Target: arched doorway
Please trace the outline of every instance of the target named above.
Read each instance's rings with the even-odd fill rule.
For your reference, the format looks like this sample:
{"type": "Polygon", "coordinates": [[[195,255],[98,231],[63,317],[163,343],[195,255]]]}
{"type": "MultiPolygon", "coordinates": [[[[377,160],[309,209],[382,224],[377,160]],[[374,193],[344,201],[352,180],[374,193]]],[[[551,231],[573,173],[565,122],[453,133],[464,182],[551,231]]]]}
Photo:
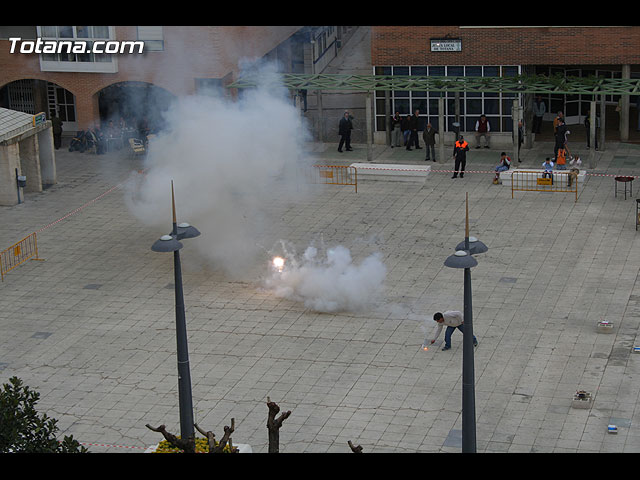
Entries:
{"type": "Polygon", "coordinates": [[[142,123],[146,123],[150,132],[158,132],[164,128],[163,115],[175,98],[175,96],[166,90],[150,83],[134,81],[127,81],[114,84],[104,88],[98,92],[99,111],[101,124],[106,125],[112,122],[119,125],[123,121],[128,127],[138,129],[142,123]]]}
{"type": "Polygon", "coordinates": [[[32,114],[46,112],[49,120],[54,113],[63,121],[63,131],[70,134],[78,130],[75,95],[70,91],[59,85],[44,80],[32,79],[20,79],[7,84],[0,89],[0,107],[32,114]]]}

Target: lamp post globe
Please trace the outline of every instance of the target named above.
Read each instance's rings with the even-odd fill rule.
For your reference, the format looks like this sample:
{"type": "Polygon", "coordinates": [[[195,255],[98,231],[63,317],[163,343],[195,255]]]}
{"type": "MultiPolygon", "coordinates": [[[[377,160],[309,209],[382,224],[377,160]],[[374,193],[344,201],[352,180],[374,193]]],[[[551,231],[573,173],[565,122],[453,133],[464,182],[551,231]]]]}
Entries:
{"type": "Polygon", "coordinates": [[[463,269],[475,267],[478,264],[476,259],[467,251],[462,249],[457,249],[455,253],[451,255],[445,260],[444,265],[451,268],[459,268],[463,269]]]}
{"type": "Polygon", "coordinates": [[[178,240],[198,237],[201,234],[200,231],[188,223],[181,223],[177,225],[177,236],[178,240]]]}
{"type": "Polygon", "coordinates": [[[488,251],[488,247],[484,243],[480,241],[474,236],[470,236],[467,243],[467,239],[461,242],[456,246],[456,250],[468,250],[472,256],[473,255],[484,253],[488,251]]]}
{"type": "Polygon", "coordinates": [[[170,235],[164,235],[152,245],[151,249],[156,252],[174,252],[180,250],[183,246],[183,244],[177,240],[174,236],[170,235]]]}

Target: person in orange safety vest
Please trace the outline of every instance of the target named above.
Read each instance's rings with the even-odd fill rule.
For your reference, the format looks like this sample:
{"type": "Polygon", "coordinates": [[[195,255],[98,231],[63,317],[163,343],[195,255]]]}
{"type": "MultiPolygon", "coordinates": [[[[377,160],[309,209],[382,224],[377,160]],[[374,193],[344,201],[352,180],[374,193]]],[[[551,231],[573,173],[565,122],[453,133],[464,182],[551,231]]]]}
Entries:
{"type": "Polygon", "coordinates": [[[566,157],[567,153],[565,148],[561,146],[558,150],[555,162],[557,171],[558,170],[566,170],[566,157]]]}
{"type": "Polygon", "coordinates": [[[458,173],[460,174],[460,178],[463,178],[466,164],[466,152],[469,151],[469,144],[465,141],[463,136],[461,135],[455,143],[453,152],[453,156],[455,161],[454,173],[451,178],[457,178],[458,173]]]}

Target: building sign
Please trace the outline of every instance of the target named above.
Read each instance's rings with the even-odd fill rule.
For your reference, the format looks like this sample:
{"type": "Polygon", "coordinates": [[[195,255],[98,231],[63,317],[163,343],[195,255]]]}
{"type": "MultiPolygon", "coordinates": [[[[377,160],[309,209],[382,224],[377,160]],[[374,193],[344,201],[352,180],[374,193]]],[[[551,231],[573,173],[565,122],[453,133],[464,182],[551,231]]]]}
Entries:
{"type": "Polygon", "coordinates": [[[44,113],[40,113],[38,114],[33,116],[33,126],[37,126],[46,122],[46,114],[44,113]]]}
{"type": "Polygon", "coordinates": [[[451,52],[462,51],[461,39],[430,39],[431,47],[431,51],[434,52],[444,52],[442,51],[451,52]]]}

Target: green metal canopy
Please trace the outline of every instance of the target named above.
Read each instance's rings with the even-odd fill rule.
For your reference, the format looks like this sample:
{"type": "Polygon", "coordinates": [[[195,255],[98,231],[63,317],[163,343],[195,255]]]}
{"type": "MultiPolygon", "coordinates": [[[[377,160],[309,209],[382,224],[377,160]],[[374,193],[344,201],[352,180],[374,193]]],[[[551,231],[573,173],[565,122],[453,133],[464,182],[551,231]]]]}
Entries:
{"type": "MultiPolygon", "coordinates": [[[[395,90],[396,91],[475,92],[561,94],[606,95],[633,95],[640,94],[640,79],[622,79],[595,77],[576,77],[533,75],[520,75],[508,77],[398,76],[330,74],[296,74],[286,73],[277,75],[279,85],[290,89],[301,90],[333,90],[363,92],[395,90]]],[[[242,75],[226,88],[250,88],[265,84],[265,79],[257,75],[242,75]]]]}

